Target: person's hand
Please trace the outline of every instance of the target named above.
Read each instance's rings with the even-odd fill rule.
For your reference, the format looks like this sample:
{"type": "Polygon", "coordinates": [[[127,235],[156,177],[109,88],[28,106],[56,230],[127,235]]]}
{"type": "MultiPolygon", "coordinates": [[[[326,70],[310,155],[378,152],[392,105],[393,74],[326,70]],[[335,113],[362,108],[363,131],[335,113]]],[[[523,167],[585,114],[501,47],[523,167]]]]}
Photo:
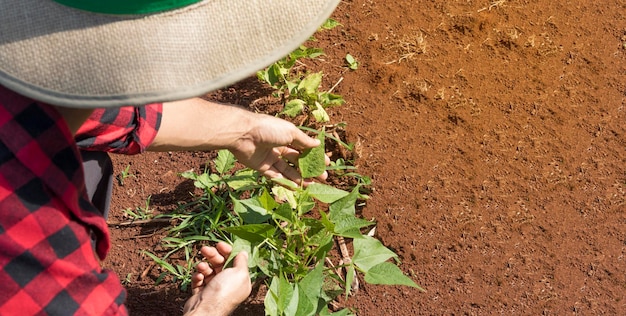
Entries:
{"type": "Polygon", "coordinates": [[[192,277],[192,295],[186,303],[183,311],[185,315],[208,315],[217,316],[228,315],[242,302],[248,297],[251,291],[251,283],[247,265],[248,255],[245,251],[240,253],[233,259],[233,267],[224,269],[224,264],[231,253],[232,248],[228,243],[220,242],[214,247],[203,246],[200,251],[207,261],[199,263],[196,268],[197,272],[192,277]]]}
{"type": "MultiPolygon", "coordinates": [[[[240,162],[270,178],[287,178],[299,184],[305,181],[305,185],[311,182],[303,180],[299,172],[295,167],[301,152],[307,149],[316,147],[320,145],[320,141],[307,135],[290,122],[272,116],[261,114],[253,114],[252,125],[248,133],[239,139],[230,150],[240,162]]],[[[324,180],[329,176],[326,171],[318,178],[324,180]]],[[[330,158],[326,157],[326,165],[330,158]]]]}
{"type": "MultiPolygon", "coordinates": [[[[204,151],[220,149],[229,149],[240,162],[270,178],[287,178],[299,184],[308,184],[311,180],[303,180],[297,169],[297,163],[300,153],[305,150],[320,145],[318,140],[307,135],[290,122],[269,115],[254,113],[233,105],[225,105],[196,98],[163,104],[163,114],[159,130],[154,140],[148,149],[155,151],[204,151]]],[[[325,180],[329,174],[325,172],[317,178],[325,180]]],[[[330,159],[326,156],[326,164],[330,164],[330,159]]]]}

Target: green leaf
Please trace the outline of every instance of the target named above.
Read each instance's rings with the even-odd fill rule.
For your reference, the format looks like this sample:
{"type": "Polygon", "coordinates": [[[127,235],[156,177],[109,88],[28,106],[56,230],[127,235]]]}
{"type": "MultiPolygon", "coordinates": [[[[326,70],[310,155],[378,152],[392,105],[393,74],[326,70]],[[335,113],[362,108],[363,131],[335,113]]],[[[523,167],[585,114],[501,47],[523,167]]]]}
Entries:
{"type": "Polygon", "coordinates": [[[365,281],[370,284],[397,285],[403,285],[412,287],[420,289],[421,291],[425,291],[411,279],[404,274],[395,264],[388,262],[384,262],[370,268],[368,272],[365,275],[365,281]]]}
{"type": "Polygon", "coordinates": [[[263,223],[264,222],[271,217],[271,216],[258,199],[259,196],[244,200],[237,199],[231,195],[232,202],[233,200],[234,211],[243,219],[244,223],[255,224],[263,223]]]}
{"type": "Polygon", "coordinates": [[[324,265],[322,260],[321,263],[317,263],[314,269],[309,272],[298,284],[305,292],[307,297],[313,302],[317,302],[321,294],[321,290],[323,282],[323,273],[324,265]]]}
{"type": "Polygon", "coordinates": [[[327,107],[337,106],[341,105],[345,103],[345,100],[339,95],[333,94],[328,92],[324,92],[319,95],[319,101],[323,108],[329,108],[327,107]]]}
{"type": "Polygon", "coordinates": [[[347,299],[351,291],[352,282],[354,281],[355,273],[355,268],[353,264],[351,264],[347,266],[346,272],[345,291],[345,295],[346,299],[347,299]]]}
{"type": "Polygon", "coordinates": [[[279,312],[278,301],[280,297],[279,288],[279,280],[277,276],[274,276],[272,279],[270,284],[268,288],[268,291],[264,299],[265,313],[268,316],[279,316],[279,312]]]}
{"type": "Polygon", "coordinates": [[[240,252],[245,251],[247,252],[249,257],[248,262],[248,267],[251,268],[258,266],[258,257],[255,258],[253,255],[251,243],[247,240],[238,238],[233,241],[231,255],[227,259],[224,265],[225,267],[229,266],[231,262],[240,252]]]}
{"type": "Polygon", "coordinates": [[[274,233],[275,229],[272,225],[268,224],[248,224],[250,225],[234,226],[224,228],[224,230],[238,237],[246,240],[252,243],[258,243],[263,241],[271,237],[274,233]]]}
{"type": "Polygon", "coordinates": [[[345,58],[348,64],[350,69],[355,70],[358,68],[358,63],[354,57],[350,54],[347,54],[345,58]]]}
{"type": "Polygon", "coordinates": [[[272,196],[267,190],[263,190],[259,197],[258,195],[258,200],[260,204],[264,209],[268,210],[272,210],[278,207],[279,205],[272,196]]]}
{"type": "Polygon", "coordinates": [[[341,236],[359,239],[363,235],[359,232],[361,228],[370,226],[375,224],[373,222],[350,215],[345,215],[330,219],[335,225],[335,233],[341,236]]]}
{"type": "Polygon", "coordinates": [[[330,204],[329,209],[330,213],[329,214],[331,220],[337,217],[344,216],[348,215],[355,216],[355,205],[358,197],[359,191],[358,193],[358,188],[355,188],[346,196],[330,204]]]}
{"type": "Polygon", "coordinates": [[[284,178],[272,178],[271,180],[276,183],[284,187],[294,190],[300,187],[294,182],[288,179],[284,178]]]}
{"type": "Polygon", "coordinates": [[[319,146],[307,149],[303,152],[298,160],[298,164],[303,178],[312,178],[317,177],[321,175],[325,172],[325,149],[324,142],[325,138],[325,134],[322,130],[317,136],[317,138],[320,142],[319,146]]]}
{"type": "Polygon", "coordinates": [[[272,187],[272,192],[277,199],[282,202],[287,202],[291,208],[292,209],[296,209],[298,205],[294,193],[294,191],[289,190],[282,186],[276,186],[272,187]]]}
{"type": "Polygon", "coordinates": [[[323,76],[322,72],[317,72],[319,73],[314,73],[310,74],[303,79],[298,86],[298,90],[304,90],[304,92],[308,95],[316,94],[318,90],[322,80],[322,76],[323,76]]]}
{"type": "Polygon", "coordinates": [[[306,190],[308,191],[309,195],[324,203],[332,203],[348,195],[350,193],[331,186],[319,183],[312,183],[308,185],[306,190]]]}
{"type": "Polygon", "coordinates": [[[274,218],[280,221],[284,221],[289,223],[293,223],[295,219],[293,209],[287,204],[280,204],[282,205],[278,206],[272,214],[273,218],[274,218]]]}
{"type": "Polygon", "coordinates": [[[311,113],[317,122],[326,122],[330,121],[330,120],[329,116],[325,110],[321,105],[319,102],[315,102],[316,106],[316,109],[311,112],[311,113]]]}
{"type": "Polygon", "coordinates": [[[365,272],[366,272],[372,267],[388,260],[393,257],[397,257],[397,255],[386,247],[378,240],[372,237],[366,236],[362,236],[362,238],[355,238],[353,241],[354,252],[353,261],[355,265],[365,272]]]}
{"type": "Polygon", "coordinates": [[[322,260],[322,263],[318,263],[315,268],[308,273],[297,285],[299,292],[299,302],[297,315],[301,315],[306,316],[315,314],[320,297],[322,293],[322,287],[324,278],[323,271],[324,265],[322,260]]]}
{"type": "Polygon", "coordinates": [[[287,92],[288,90],[289,92],[289,93],[293,95],[297,94],[298,84],[296,81],[286,81],[287,92]]]}
{"type": "Polygon", "coordinates": [[[229,187],[236,191],[240,191],[258,187],[258,182],[257,171],[250,169],[243,169],[238,171],[232,176],[224,179],[229,187]]]}
{"type": "Polygon", "coordinates": [[[274,86],[278,83],[280,83],[281,77],[282,79],[280,66],[277,62],[269,67],[268,67],[261,77],[266,82],[271,86],[274,86]]]}
{"type": "MultiPolygon", "coordinates": [[[[215,186],[218,183],[212,178],[216,178],[215,177],[211,177],[211,175],[207,173],[204,173],[200,175],[195,175],[190,179],[194,179],[194,186],[201,189],[208,190],[215,186]]],[[[219,179],[219,175],[217,178],[219,179]]]]}
{"type": "Polygon", "coordinates": [[[331,18],[328,18],[321,27],[322,28],[328,30],[332,29],[338,26],[342,25],[342,24],[335,20],[331,18]]]}
{"type": "Polygon", "coordinates": [[[265,303],[266,315],[294,315],[297,308],[298,300],[297,293],[299,292],[294,291],[294,287],[282,276],[274,276],[269,287],[269,291],[265,298],[265,303]],[[294,293],[296,294],[294,298],[294,293]]]}
{"type": "Polygon", "coordinates": [[[300,298],[299,296],[300,292],[298,288],[297,284],[292,284],[285,278],[281,278],[281,293],[285,293],[287,290],[286,298],[286,302],[284,310],[284,316],[294,316],[298,315],[299,316],[298,312],[298,308],[300,305],[300,298]]]}
{"type": "Polygon", "coordinates": [[[234,156],[230,151],[226,150],[219,150],[217,156],[214,161],[216,166],[217,171],[221,174],[224,174],[234,168],[235,162],[236,160],[234,156]]]}
{"type": "Polygon", "coordinates": [[[305,294],[309,293],[301,287],[296,284],[296,287],[298,295],[298,302],[297,309],[294,315],[301,316],[314,316],[315,314],[318,301],[317,300],[313,301],[305,294]]]}
{"type": "Polygon", "coordinates": [[[302,113],[303,110],[305,106],[306,102],[300,99],[294,99],[287,102],[282,112],[281,113],[285,114],[291,117],[294,117],[302,113]]]}

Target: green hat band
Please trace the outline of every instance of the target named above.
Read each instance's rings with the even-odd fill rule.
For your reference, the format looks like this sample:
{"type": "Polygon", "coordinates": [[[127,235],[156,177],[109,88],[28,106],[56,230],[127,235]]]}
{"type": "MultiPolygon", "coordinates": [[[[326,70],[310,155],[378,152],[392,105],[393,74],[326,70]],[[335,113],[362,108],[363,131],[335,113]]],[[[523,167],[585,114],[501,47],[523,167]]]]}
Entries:
{"type": "Polygon", "coordinates": [[[91,12],[109,14],[118,14],[122,15],[127,14],[145,14],[165,11],[179,8],[202,1],[200,0],[54,0],[54,1],[63,5],[91,12]]]}

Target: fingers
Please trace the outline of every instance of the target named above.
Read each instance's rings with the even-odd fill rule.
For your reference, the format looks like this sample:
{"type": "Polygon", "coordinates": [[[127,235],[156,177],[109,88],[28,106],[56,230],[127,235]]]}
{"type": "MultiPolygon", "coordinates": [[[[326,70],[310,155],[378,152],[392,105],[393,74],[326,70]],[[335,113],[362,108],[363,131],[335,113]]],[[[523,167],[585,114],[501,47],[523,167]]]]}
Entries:
{"type": "Polygon", "coordinates": [[[221,254],[223,258],[225,258],[229,257],[232,251],[232,246],[229,244],[225,242],[218,242],[215,247],[216,247],[217,251],[221,254]]]}
{"type": "Polygon", "coordinates": [[[269,178],[279,178],[283,177],[293,181],[298,184],[302,183],[302,178],[299,172],[285,161],[281,159],[277,159],[267,170],[263,171],[263,174],[269,178]]]}
{"type": "Polygon", "coordinates": [[[292,135],[293,139],[291,144],[290,146],[298,150],[302,150],[316,147],[320,145],[320,140],[316,139],[317,138],[312,138],[300,130],[296,128],[296,129],[292,135]]]}
{"type": "Polygon", "coordinates": [[[198,265],[196,269],[206,277],[209,277],[213,272],[217,273],[221,271],[226,260],[230,255],[232,248],[229,244],[223,242],[219,242],[215,247],[203,246],[200,250],[200,252],[207,261],[207,263],[203,262],[198,265]]]}

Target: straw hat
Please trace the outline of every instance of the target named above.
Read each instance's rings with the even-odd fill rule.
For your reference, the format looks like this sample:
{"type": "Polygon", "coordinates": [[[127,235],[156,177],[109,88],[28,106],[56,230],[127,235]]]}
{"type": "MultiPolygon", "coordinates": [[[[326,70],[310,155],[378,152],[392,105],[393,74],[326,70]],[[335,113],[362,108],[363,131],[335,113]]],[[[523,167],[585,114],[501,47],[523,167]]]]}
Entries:
{"type": "Polygon", "coordinates": [[[31,98],[61,106],[88,108],[144,104],[177,100],[198,96],[240,80],[286,55],[308,39],[334,10],[340,0],[69,0],[0,0],[0,84],[31,98]]]}

